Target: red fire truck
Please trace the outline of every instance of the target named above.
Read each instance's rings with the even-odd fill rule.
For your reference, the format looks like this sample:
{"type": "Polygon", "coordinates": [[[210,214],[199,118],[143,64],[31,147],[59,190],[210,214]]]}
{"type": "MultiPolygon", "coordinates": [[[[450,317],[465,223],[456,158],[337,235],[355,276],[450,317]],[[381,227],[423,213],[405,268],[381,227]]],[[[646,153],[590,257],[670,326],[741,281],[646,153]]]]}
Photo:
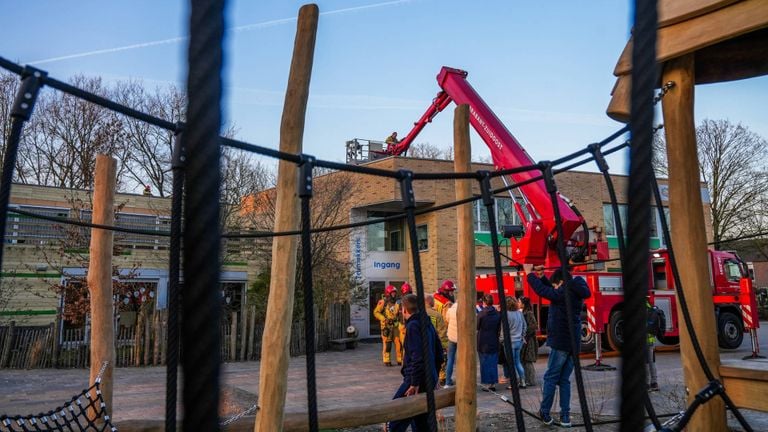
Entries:
{"type": "MultiPolygon", "coordinates": [[[[400,155],[406,152],[417,135],[440,112],[452,102],[469,105],[471,124],[489,148],[496,169],[505,169],[535,165],[529,155],[466,80],[467,72],[458,69],[443,67],[436,78],[441,89],[427,110],[402,141],[389,143],[386,148],[380,146],[379,155],[400,155]]],[[[756,299],[746,265],[735,253],[709,250],[710,286],[715,307],[719,343],[721,347],[732,349],[741,345],[744,331],[754,331],[758,326],[756,299]]],[[[518,234],[509,238],[511,261],[516,264],[542,264],[551,269],[561,266],[556,246],[557,228],[553,208],[543,180],[522,185],[517,190],[518,197],[513,196],[514,208],[523,224],[510,231],[518,234]]],[[[609,345],[618,350],[623,342],[623,307],[622,278],[620,273],[595,270],[595,266],[577,265],[573,269],[574,274],[586,280],[592,292],[583,313],[582,345],[584,350],[594,349],[598,335],[605,336],[609,345]]],[[[660,341],[666,344],[678,343],[680,318],[677,313],[674,281],[666,250],[655,250],[648,267],[651,274],[649,292],[650,302],[664,311],[666,318],[666,330],[660,341]]],[[[589,262],[608,259],[608,243],[600,240],[592,241],[587,224],[572,202],[558,194],[558,202],[565,241],[573,261],[589,262]]],[[[504,274],[503,285],[507,296],[527,296],[531,299],[542,327],[546,324],[548,301],[540,298],[526,284],[523,271],[504,274]]],[[[496,275],[478,275],[475,288],[480,292],[497,295],[496,275]]],[[[538,176],[537,170],[509,175],[509,179],[516,184],[538,176]]]]}

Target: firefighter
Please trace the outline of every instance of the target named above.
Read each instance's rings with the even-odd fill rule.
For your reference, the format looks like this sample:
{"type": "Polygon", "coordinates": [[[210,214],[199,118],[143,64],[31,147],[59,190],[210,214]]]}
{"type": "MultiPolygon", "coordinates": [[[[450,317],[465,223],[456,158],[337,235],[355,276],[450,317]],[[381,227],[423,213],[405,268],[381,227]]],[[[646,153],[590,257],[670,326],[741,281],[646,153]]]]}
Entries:
{"type": "Polygon", "coordinates": [[[397,145],[400,141],[397,137],[397,133],[396,131],[386,138],[385,143],[387,144],[386,151],[389,154],[393,154],[395,149],[397,145]]]}
{"type": "Polygon", "coordinates": [[[397,291],[394,286],[388,285],[385,289],[384,297],[378,303],[374,311],[374,317],[380,321],[383,349],[383,363],[387,366],[392,366],[391,355],[392,342],[395,341],[395,346],[398,365],[402,362],[402,348],[398,333],[400,317],[400,305],[397,301],[397,291]]]}
{"type": "MultiPolygon", "coordinates": [[[[401,316],[399,330],[399,341],[402,347],[404,343],[406,331],[405,319],[402,315],[404,311],[401,304],[400,310],[401,316]]],[[[404,282],[401,288],[401,299],[405,297],[405,296],[409,294],[413,294],[413,291],[411,287],[408,282],[404,282]]],[[[397,301],[400,302],[400,300],[397,301]]]]}
{"type": "Polygon", "coordinates": [[[448,309],[455,301],[454,296],[454,292],[456,289],[454,282],[450,280],[444,280],[434,297],[435,304],[435,308],[445,319],[445,315],[448,309]]]}

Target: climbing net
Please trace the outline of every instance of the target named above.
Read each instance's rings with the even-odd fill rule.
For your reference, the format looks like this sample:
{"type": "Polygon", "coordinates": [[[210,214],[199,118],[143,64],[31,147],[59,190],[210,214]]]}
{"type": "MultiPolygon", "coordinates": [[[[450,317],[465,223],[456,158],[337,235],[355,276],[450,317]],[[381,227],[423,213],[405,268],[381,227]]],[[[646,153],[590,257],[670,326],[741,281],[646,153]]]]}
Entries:
{"type": "MultiPolygon", "coordinates": [[[[4,232],[14,165],[23,126],[31,117],[40,88],[47,86],[174,133],[172,224],[168,234],[80,222],[84,226],[147,235],[166,235],[170,237],[168,363],[166,390],[166,430],[176,430],[176,392],[179,342],[188,348],[180,358],[185,372],[183,401],[185,430],[218,430],[219,358],[221,340],[216,325],[220,318],[217,305],[219,265],[220,238],[261,238],[300,235],[303,263],[311,263],[311,234],[321,232],[347,229],[404,218],[411,246],[417,244],[416,216],[459,206],[478,200],[486,207],[490,232],[498,232],[493,196],[542,180],[551,199],[557,223],[557,248],[565,275],[568,261],[558,204],[556,175],[594,161],[605,177],[609,190],[613,191],[605,156],[630,147],[629,219],[626,246],[623,232],[618,232],[620,256],[625,270],[625,345],[623,350],[621,423],[629,430],[640,430],[645,418],[636,408],[642,405],[658,430],[663,428],[644,387],[643,355],[645,331],[644,300],[646,290],[651,192],[656,198],[659,211],[663,211],[659,190],[650,168],[654,89],[656,83],[655,60],[656,2],[637,2],[633,57],[632,115],[630,124],[605,139],[556,160],[497,171],[419,173],[407,170],[394,171],[322,160],[306,154],[292,154],[219,136],[223,23],[223,1],[193,1],[189,61],[187,123],[174,123],[133,109],[49,77],[45,71],[17,64],[0,57],[0,66],[21,76],[21,84],[11,113],[12,127],[7,143],[0,187],[0,232],[4,232]],[[219,199],[219,145],[244,150],[296,165],[300,173],[298,191],[301,207],[300,230],[278,232],[222,233],[218,231],[219,199]],[[402,194],[402,212],[392,216],[323,228],[311,227],[312,179],[315,167],[381,177],[399,183],[402,194]],[[418,210],[413,182],[464,179],[478,182],[481,195],[418,210]],[[524,172],[535,173],[530,179],[495,189],[490,186],[493,178],[524,172]],[[182,236],[184,244],[196,246],[184,248],[185,291],[181,302],[179,288],[182,236]],[[632,140],[609,148],[609,144],[629,131],[632,140]],[[179,311],[185,318],[179,326],[179,311]]],[[[84,406],[77,396],[72,402],[45,415],[0,418],[7,430],[67,430],[83,430],[97,426],[75,410],[79,406],[81,413],[94,406],[103,415],[104,407],[97,383],[83,393],[88,401],[84,406]]],[[[695,333],[680,282],[664,216],[662,225],[686,326],[691,335],[698,359],[710,383],[696,395],[695,401],[669,430],[681,430],[697,407],[719,395],[746,430],[752,430],[724,391],[705,361],[695,333]]],[[[319,430],[315,365],[314,315],[305,313],[308,422],[310,431],[319,430]]],[[[573,361],[584,428],[589,432],[597,423],[592,420],[580,362],[573,361]]],[[[410,247],[419,308],[425,311],[425,292],[418,248],[410,247]]],[[[510,402],[514,407],[518,431],[525,431],[524,414],[538,419],[538,415],[524,408],[519,389],[512,385],[510,402]]],[[[426,397],[430,430],[437,431],[434,376],[426,373],[426,397]]],[[[500,304],[506,305],[501,269],[501,256],[498,237],[491,235],[500,304]]],[[[303,265],[304,310],[311,310],[314,303],[312,265],[303,265]]],[[[434,367],[434,358],[427,342],[428,319],[421,313],[420,328],[424,356],[434,367]]],[[[505,350],[511,346],[506,314],[501,314],[505,350]]],[[[575,329],[571,328],[572,356],[579,358],[575,329]]],[[[72,222],[14,209],[18,213],[66,223],[72,222]]],[[[569,322],[575,322],[570,296],[565,295],[569,322]]],[[[615,193],[610,194],[616,221],[620,221],[615,193]]],[[[111,426],[107,416],[99,431],[111,426]]],[[[508,364],[516,383],[515,368],[508,364]]],[[[506,360],[511,363],[511,353],[507,351],[506,360]]]]}
{"type": "Polygon", "coordinates": [[[56,431],[118,431],[111,423],[101,391],[101,377],[108,364],[104,363],[93,385],[62,405],[47,412],[34,415],[14,416],[0,415],[0,432],[56,431]]]}

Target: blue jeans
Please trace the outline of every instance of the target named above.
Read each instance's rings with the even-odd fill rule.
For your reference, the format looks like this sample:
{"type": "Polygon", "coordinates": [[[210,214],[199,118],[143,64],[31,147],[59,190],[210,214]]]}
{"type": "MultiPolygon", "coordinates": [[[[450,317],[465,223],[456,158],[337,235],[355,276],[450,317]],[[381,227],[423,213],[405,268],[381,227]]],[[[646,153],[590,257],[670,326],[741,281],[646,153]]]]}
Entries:
{"type": "Polygon", "coordinates": [[[446,385],[454,385],[453,377],[453,373],[457,348],[457,343],[449,341],[448,344],[447,354],[446,375],[446,385]]]}
{"type": "Polygon", "coordinates": [[[498,381],[498,352],[494,353],[479,353],[481,380],[481,384],[490,385],[496,384],[498,381]]]}
{"type": "Polygon", "coordinates": [[[541,413],[549,416],[554,399],[555,388],[559,385],[560,393],[560,416],[567,415],[570,413],[570,376],[574,368],[573,359],[570,352],[552,349],[549,355],[547,366],[543,379],[543,392],[541,406],[541,413]]]}
{"type": "MultiPolygon", "coordinates": [[[[416,432],[429,431],[428,414],[424,413],[413,417],[389,422],[387,430],[391,432],[405,432],[411,425],[411,431],[416,432]]],[[[408,383],[403,382],[396,392],[393,398],[394,399],[405,397],[405,393],[409,387],[408,383]]]]}
{"type": "MultiPolygon", "coordinates": [[[[517,373],[517,378],[520,382],[524,382],[525,373],[522,364],[520,355],[523,343],[523,340],[512,342],[512,354],[513,356],[512,363],[514,366],[517,373]]],[[[507,362],[503,363],[504,376],[511,381],[512,375],[507,362]]]]}

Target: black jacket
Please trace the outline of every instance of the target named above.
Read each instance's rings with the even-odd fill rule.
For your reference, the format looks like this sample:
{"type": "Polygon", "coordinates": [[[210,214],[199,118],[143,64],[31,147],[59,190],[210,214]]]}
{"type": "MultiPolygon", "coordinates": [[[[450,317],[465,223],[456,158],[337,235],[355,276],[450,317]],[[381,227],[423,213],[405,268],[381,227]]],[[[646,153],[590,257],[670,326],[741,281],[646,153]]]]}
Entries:
{"type": "Polygon", "coordinates": [[[527,280],[531,288],[540,296],[550,301],[547,324],[547,343],[551,348],[563,351],[571,352],[572,347],[569,341],[569,328],[565,294],[570,295],[573,319],[571,325],[575,339],[577,351],[579,350],[580,344],[581,323],[580,316],[583,305],[583,300],[592,296],[585,280],[581,277],[575,277],[555,290],[546,277],[540,279],[533,273],[527,275],[527,280]]]}
{"type": "Polygon", "coordinates": [[[499,334],[501,326],[501,314],[492,306],[484,308],[478,315],[477,324],[477,351],[484,354],[491,354],[499,352],[499,334]]]}
{"type": "MultiPolygon", "coordinates": [[[[419,386],[421,392],[426,389],[426,377],[425,372],[429,359],[425,359],[422,344],[422,339],[419,318],[423,313],[416,313],[408,318],[406,322],[406,334],[404,342],[404,350],[405,350],[401,372],[404,378],[404,382],[411,386],[419,386]]],[[[443,362],[443,352],[441,344],[436,331],[429,317],[425,315],[424,319],[427,321],[428,346],[431,350],[434,361],[432,364],[431,372],[433,376],[433,383],[437,384],[437,370],[443,362]]]]}

